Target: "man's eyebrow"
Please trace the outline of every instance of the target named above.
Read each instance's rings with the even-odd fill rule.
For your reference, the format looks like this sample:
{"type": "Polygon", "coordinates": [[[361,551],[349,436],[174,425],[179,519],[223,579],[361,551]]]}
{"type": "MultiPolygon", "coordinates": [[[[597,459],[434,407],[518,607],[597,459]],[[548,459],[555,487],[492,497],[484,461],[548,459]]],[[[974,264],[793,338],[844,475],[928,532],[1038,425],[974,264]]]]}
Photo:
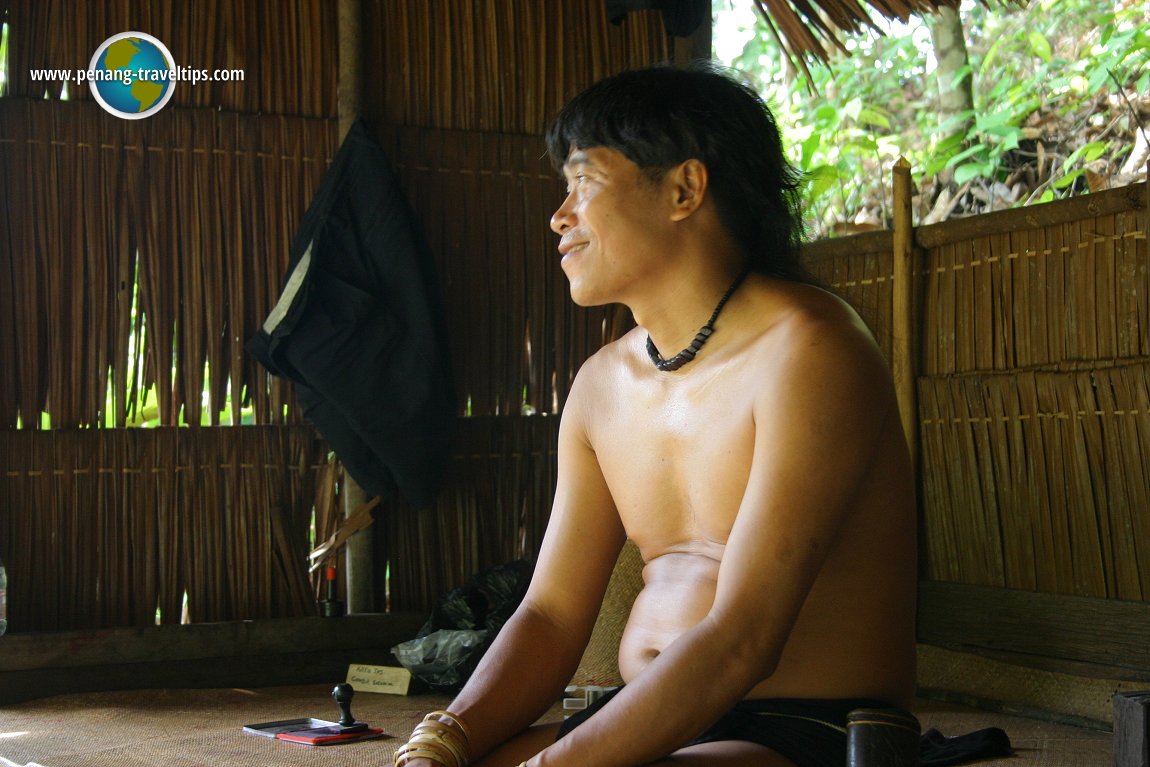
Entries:
{"type": "Polygon", "coordinates": [[[564,163],[564,169],[571,168],[575,166],[585,166],[593,164],[585,152],[581,150],[576,150],[570,154],[564,163]]]}

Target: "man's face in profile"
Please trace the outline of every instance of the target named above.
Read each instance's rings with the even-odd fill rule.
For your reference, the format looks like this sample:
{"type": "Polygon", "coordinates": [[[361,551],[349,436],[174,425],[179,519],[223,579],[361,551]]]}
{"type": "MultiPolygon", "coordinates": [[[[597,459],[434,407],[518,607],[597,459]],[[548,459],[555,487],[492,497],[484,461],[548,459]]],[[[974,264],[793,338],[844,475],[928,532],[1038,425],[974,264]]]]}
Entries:
{"type": "Polygon", "coordinates": [[[618,151],[604,147],[584,149],[572,147],[563,168],[568,194],[550,220],[551,229],[561,237],[558,249],[562,257],[561,265],[570,283],[572,299],[579,305],[590,306],[616,302],[625,303],[632,283],[656,265],[661,238],[666,236],[664,203],[669,199],[661,182],[654,181],[635,164],[618,151]]]}

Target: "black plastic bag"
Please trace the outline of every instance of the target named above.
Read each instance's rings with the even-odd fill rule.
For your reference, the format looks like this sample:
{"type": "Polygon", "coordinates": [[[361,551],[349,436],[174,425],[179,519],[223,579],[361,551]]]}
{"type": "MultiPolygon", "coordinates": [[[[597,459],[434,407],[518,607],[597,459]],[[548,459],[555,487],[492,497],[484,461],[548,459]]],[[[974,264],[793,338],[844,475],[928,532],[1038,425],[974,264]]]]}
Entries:
{"type": "Polygon", "coordinates": [[[480,572],[463,586],[453,590],[440,599],[428,620],[413,639],[395,646],[392,650],[402,666],[408,669],[414,677],[439,691],[457,691],[463,686],[503,626],[521,602],[530,581],[532,566],[527,560],[518,560],[480,572]]]}

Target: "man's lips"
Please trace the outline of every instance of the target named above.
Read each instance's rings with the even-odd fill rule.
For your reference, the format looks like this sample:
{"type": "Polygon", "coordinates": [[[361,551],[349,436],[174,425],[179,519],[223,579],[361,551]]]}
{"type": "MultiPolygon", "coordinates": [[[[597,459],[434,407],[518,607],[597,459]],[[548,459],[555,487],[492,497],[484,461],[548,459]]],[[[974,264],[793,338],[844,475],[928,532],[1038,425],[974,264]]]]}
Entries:
{"type": "Polygon", "coordinates": [[[589,244],[585,241],[564,241],[559,244],[558,249],[561,256],[566,256],[572,253],[581,250],[589,244]]]}

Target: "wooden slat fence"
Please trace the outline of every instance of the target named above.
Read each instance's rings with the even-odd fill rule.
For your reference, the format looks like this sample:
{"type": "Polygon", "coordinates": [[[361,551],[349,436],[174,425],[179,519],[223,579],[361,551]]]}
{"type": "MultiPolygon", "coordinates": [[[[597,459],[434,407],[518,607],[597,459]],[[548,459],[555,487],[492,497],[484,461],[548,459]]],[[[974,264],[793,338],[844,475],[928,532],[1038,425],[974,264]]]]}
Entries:
{"type": "MultiPolygon", "coordinates": [[[[1147,189],[1145,183],[1080,198],[916,229],[919,346],[910,350],[918,368],[923,574],[924,579],[1076,596],[1150,601],[1150,477],[1146,457],[1150,441],[1150,269],[1147,242],[1147,189]]],[[[805,256],[815,273],[858,306],[874,327],[886,354],[907,340],[892,337],[890,233],[877,233],[810,245],[805,256]]]]}

